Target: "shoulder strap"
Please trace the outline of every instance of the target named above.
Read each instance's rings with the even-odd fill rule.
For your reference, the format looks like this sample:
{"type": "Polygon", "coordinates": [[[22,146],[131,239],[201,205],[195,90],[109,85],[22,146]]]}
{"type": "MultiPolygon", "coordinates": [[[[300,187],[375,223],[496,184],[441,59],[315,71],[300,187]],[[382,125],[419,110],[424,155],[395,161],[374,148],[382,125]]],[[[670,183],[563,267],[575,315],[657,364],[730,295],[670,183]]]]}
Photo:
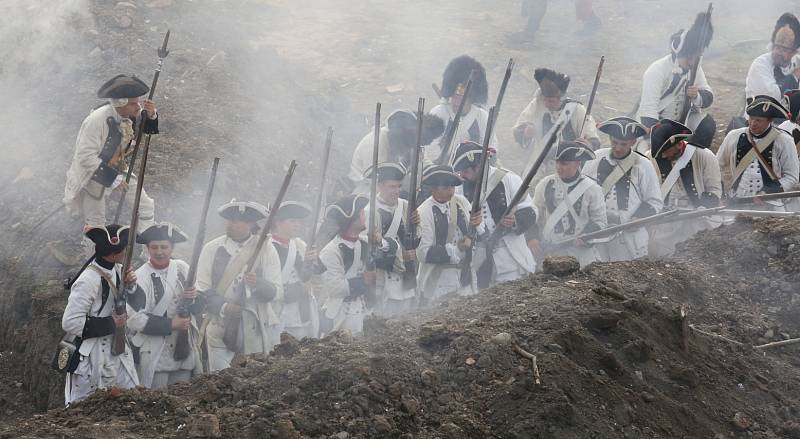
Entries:
{"type": "Polygon", "coordinates": [[[545,236],[551,235],[556,225],[580,198],[585,192],[595,182],[592,180],[584,177],[572,191],[568,192],[566,196],[562,201],[548,217],[544,229],[545,236]]]}
{"type": "Polygon", "coordinates": [[[680,176],[680,172],[690,161],[694,154],[696,147],[690,144],[687,144],[686,149],[683,154],[678,160],[662,183],[661,190],[662,198],[666,199],[674,185],[680,176]]]}
{"type": "Polygon", "coordinates": [[[602,184],[603,194],[607,195],[617,182],[631,170],[635,163],[636,159],[636,155],[632,152],[626,157],[617,163],[615,167],[602,184]]]}
{"type": "MultiPolygon", "coordinates": [[[[95,265],[89,265],[88,269],[91,269],[101,276],[101,288],[104,287],[109,288],[116,299],[118,296],[118,289],[116,285],[112,282],[110,277],[101,269],[95,265]]],[[[106,303],[107,303],[108,295],[102,295],[102,299],[100,308],[98,310],[97,315],[99,315],[105,307],[106,303]]],[[[119,282],[119,272],[118,274],[115,269],[116,277],[119,282]]]]}

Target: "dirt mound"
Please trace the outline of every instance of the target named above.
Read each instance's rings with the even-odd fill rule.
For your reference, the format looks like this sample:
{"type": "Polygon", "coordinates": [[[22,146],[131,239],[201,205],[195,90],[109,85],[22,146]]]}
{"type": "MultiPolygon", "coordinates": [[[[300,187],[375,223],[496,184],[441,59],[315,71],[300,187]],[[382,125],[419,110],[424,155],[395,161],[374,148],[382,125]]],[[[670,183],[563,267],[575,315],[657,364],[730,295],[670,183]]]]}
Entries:
{"type": "Polygon", "coordinates": [[[400,320],[370,319],[365,339],[338,332],[322,340],[286,340],[272,354],[247,357],[231,369],[170,388],[168,392],[140,390],[98,393],[77,406],[0,427],[1,437],[99,437],[111,431],[118,437],[154,436],[165,437],[197,436],[205,414],[218,422],[221,437],[516,437],[520,438],[627,437],[797,437],[800,381],[795,356],[777,351],[757,353],[745,346],[759,343],[768,329],[784,328],[772,337],[797,336],[797,324],[783,317],[796,312],[783,293],[759,282],[761,278],[780,283],[796,280],[790,248],[800,231],[799,220],[762,220],[740,222],[701,235],[684,249],[681,260],[596,264],[565,278],[542,274],[496,287],[468,299],[455,298],[436,309],[400,320]],[[690,326],[738,340],[742,346],[693,332],[690,326]],[[519,352],[536,354],[541,384],[537,384],[531,360],[519,352]],[[733,288],[752,278],[747,290],[733,288]],[[737,242],[738,250],[729,250],[730,242],[737,242]]]}

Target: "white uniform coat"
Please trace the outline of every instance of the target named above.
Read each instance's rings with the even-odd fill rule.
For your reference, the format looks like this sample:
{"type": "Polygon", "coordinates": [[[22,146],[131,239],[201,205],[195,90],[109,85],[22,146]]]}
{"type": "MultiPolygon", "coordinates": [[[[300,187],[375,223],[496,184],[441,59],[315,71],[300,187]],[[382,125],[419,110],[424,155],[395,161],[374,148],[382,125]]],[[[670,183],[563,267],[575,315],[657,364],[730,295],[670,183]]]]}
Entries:
{"type": "MultiPolygon", "coordinates": [[[[533,201],[539,213],[537,219],[545,244],[551,244],[579,236],[583,231],[586,225],[593,223],[602,229],[607,227],[606,204],[602,189],[596,182],[583,175],[568,183],[560,179],[557,174],[552,174],[541,180],[536,187],[533,201]],[[569,211],[558,219],[549,220],[571,191],[578,190],[580,186],[585,184],[589,186],[577,200],[580,205],[577,209],[577,202],[570,207],[569,211]],[[552,183],[555,210],[551,211],[548,205],[545,192],[552,183]],[[548,230],[547,224],[555,222],[556,226],[548,230]]],[[[600,260],[600,255],[594,245],[581,248],[569,244],[556,248],[554,254],[574,256],[583,267],[593,262],[600,260]]]]}
{"type": "Polygon", "coordinates": [[[362,277],[365,267],[360,255],[365,250],[366,242],[361,240],[353,241],[342,239],[340,235],[336,235],[319,253],[319,259],[326,269],[321,276],[322,282],[328,293],[322,308],[325,317],[333,321],[331,331],[340,330],[348,330],[353,334],[363,333],[363,321],[367,313],[364,296],[360,296],[351,301],[344,301],[350,294],[350,285],[347,279],[352,279],[362,277]],[[352,250],[354,255],[352,265],[347,269],[340,247],[340,244],[352,250]]]}
{"type": "MultiPolygon", "coordinates": [[[[774,70],[775,68],[771,53],[767,52],[755,58],[748,70],[745,87],[745,95],[747,99],[752,98],[758,95],[767,95],[779,101],[783,98],[783,93],[775,78],[774,70]]],[[[791,65],[787,68],[782,68],[783,74],[789,74],[793,70],[791,65]]]]}
{"type": "MultiPolygon", "coordinates": [[[[268,353],[279,340],[281,329],[279,317],[283,300],[283,290],[279,257],[273,246],[267,241],[263,247],[253,268],[262,278],[277,288],[276,297],[271,302],[263,302],[251,297],[245,299],[242,308],[242,320],[244,348],[242,354],[261,353],[268,353]]],[[[244,260],[234,279],[224,291],[217,291],[225,300],[226,304],[234,301],[238,298],[237,286],[246,267],[246,262],[253,253],[259,236],[253,234],[243,243],[238,243],[224,235],[209,242],[203,247],[198,264],[197,283],[198,291],[207,291],[214,287],[212,283],[212,271],[215,254],[220,247],[224,247],[226,252],[231,255],[226,272],[236,260],[244,260]]],[[[209,313],[209,320],[203,335],[208,347],[208,363],[211,371],[227,368],[235,353],[227,349],[223,341],[224,329],[224,314],[225,308],[223,304],[220,315],[209,313]]]]}
{"type": "MultiPolygon", "coordinates": [[[[485,136],[485,132],[488,121],[488,111],[478,106],[473,104],[461,118],[458,129],[453,139],[452,148],[450,152],[452,156],[460,143],[466,141],[473,141],[482,145],[485,136]]],[[[444,121],[445,126],[445,130],[443,134],[433,141],[425,149],[425,157],[427,162],[433,162],[438,158],[441,153],[442,147],[440,144],[442,138],[447,135],[448,127],[454,119],[457,108],[454,109],[450,104],[443,100],[436,106],[430,110],[430,114],[437,116],[444,121]]],[[[490,142],[490,148],[497,152],[498,142],[495,132],[490,142]]]]}
{"type": "MultiPolygon", "coordinates": [[[[319,306],[315,296],[308,283],[304,283],[310,298],[310,319],[304,323],[302,320],[299,305],[298,303],[284,303],[281,310],[280,319],[282,328],[298,340],[305,337],[316,338],[319,336],[319,306]]],[[[298,258],[302,259],[307,251],[307,245],[301,238],[294,238],[289,241],[289,245],[287,249],[287,259],[281,270],[282,283],[286,292],[286,285],[302,281],[294,263],[298,258]]],[[[283,245],[279,242],[271,239],[271,245],[283,245]]]]}
{"type": "Polygon", "coordinates": [[[181,370],[195,370],[196,360],[199,356],[197,351],[198,329],[194,316],[191,317],[192,325],[189,331],[189,340],[190,352],[187,358],[179,362],[173,359],[177,335],[176,330],[167,336],[143,334],[143,331],[150,315],[165,316],[171,319],[175,317],[180,304],[182,292],[186,288],[183,283],[188,274],[189,266],[185,261],[174,259],[165,270],[156,269],[148,262],[136,270],[137,284],[145,294],[145,303],[143,308],[137,311],[128,302],[128,327],[131,333],[131,343],[139,349],[139,378],[142,385],[151,389],[155,372],[171,372],[181,370]],[[152,278],[153,274],[160,279],[164,289],[164,296],[156,303],[155,290],[152,278]]]}
{"type": "MultiPolygon", "coordinates": [[[[605,191],[606,211],[609,224],[624,224],[633,220],[634,213],[645,203],[649,205],[658,212],[662,209],[663,205],[658,179],[654,168],[647,158],[634,152],[622,160],[618,160],[612,156],[610,148],[604,148],[596,151],[596,159],[585,163],[582,173],[602,183],[598,176],[598,170],[601,165],[611,167],[615,170],[619,166],[628,166],[628,160],[633,160],[629,170],[619,180],[629,180],[628,200],[627,208],[620,210],[617,193],[617,184],[611,185],[607,182],[601,186],[605,191]]],[[[649,236],[645,227],[623,232],[606,243],[598,245],[598,249],[606,261],[622,261],[636,259],[647,255],[649,236]]],[[[613,169],[607,176],[606,180],[616,173],[613,169]]]]}
{"type": "MultiPolygon", "coordinates": [[[[684,71],[672,58],[672,54],[666,56],[652,63],[644,73],[642,84],[642,92],[638,114],[638,118],[646,117],[657,120],[665,118],[678,121],[684,102],[686,85],[689,79],[689,70],[684,71]],[[667,95],[675,73],[684,73],[675,88],[667,95]]],[[[703,100],[700,93],[692,102],[692,106],[689,113],[687,126],[694,131],[706,115],[706,110],[701,107],[703,100]]],[[[702,67],[699,65],[694,85],[699,89],[714,94],[708,83],[702,67]]]]}
{"type": "MultiPolygon", "coordinates": [[[[131,388],[139,384],[138,378],[130,349],[127,345],[124,353],[114,356],[111,352],[114,334],[89,339],[83,340],[79,350],[81,360],[75,372],[66,376],[65,401],[67,405],[87,397],[97,389],[104,389],[112,387],[131,388]]],[[[113,291],[109,291],[105,304],[102,303],[101,275],[90,267],[95,267],[107,275],[111,285],[116,286],[118,269],[105,269],[93,261],[73,284],[62,319],[62,328],[68,335],[81,337],[88,317],[110,317],[113,311],[114,301],[113,291]]]]}

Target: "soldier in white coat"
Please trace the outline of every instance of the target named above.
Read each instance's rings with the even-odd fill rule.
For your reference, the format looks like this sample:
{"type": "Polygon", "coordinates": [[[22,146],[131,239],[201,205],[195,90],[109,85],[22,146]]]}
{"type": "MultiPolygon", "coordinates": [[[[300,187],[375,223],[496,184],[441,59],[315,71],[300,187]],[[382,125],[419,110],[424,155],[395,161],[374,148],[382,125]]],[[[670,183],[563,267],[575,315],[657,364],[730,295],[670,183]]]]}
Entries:
{"type": "MultiPolygon", "coordinates": [[[[773,119],[785,120],[791,118],[783,103],[769,96],[759,95],[747,106],[748,126],[730,131],[721,144],[717,154],[725,190],[730,198],[754,196],[763,193],[776,193],[793,190],[797,184],[800,167],[796,146],[791,135],[773,125],[773,119]]],[[[766,202],[765,207],[784,211],[784,200],[766,202]]]]}
{"type": "MultiPolygon", "coordinates": [[[[477,247],[473,263],[476,268],[477,282],[479,288],[485,288],[498,283],[514,280],[535,271],[536,263],[526,241],[525,233],[536,224],[536,212],[530,196],[526,194],[513,212],[503,217],[508,205],[522,184],[522,179],[516,174],[506,169],[489,166],[486,184],[481,196],[481,215],[485,233],[480,239],[485,241],[498,226],[504,227],[502,237],[495,245],[490,256],[486,254],[487,249],[484,244],[477,247]]],[[[473,199],[477,180],[480,174],[480,165],[483,153],[481,145],[471,142],[465,142],[458,146],[454,163],[454,169],[464,181],[462,188],[465,196],[473,199]]]]}
{"type": "MultiPolygon", "coordinates": [[[[129,187],[124,180],[127,169],[125,162],[125,153],[133,150],[129,147],[135,136],[134,131],[141,118],[145,117],[144,134],[158,134],[158,115],[154,102],[141,98],[148,93],[149,87],[134,76],[118,75],[104,84],[97,93],[99,98],[106,99],[107,103],[91,112],[83,122],[77,137],[72,163],[68,171],[63,202],[70,213],[83,216],[86,227],[106,225],[106,201],[112,192],[125,193],[129,207],[135,191],[136,179],[132,178],[129,187]]],[[[154,201],[143,190],[140,205],[139,221],[142,227],[148,227],[154,223],[154,201]]],[[[91,249],[91,241],[84,240],[88,254],[91,249]]]]}
{"type": "MultiPolygon", "coordinates": [[[[596,180],[601,186],[605,197],[608,225],[618,225],[657,214],[664,206],[655,169],[646,157],[633,150],[638,140],[647,134],[645,127],[629,117],[616,117],[599,124],[597,129],[609,135],[611,147],[595,151],[596,159],[588,162],[583,169],[583,174],[596,180]]],[[[644,227],[625,231],[610,240],[597,246],[603,261],[623,261],[641,258],[648,254],[649,235],[644,227]]]]}
{"type": "Polygon", "coordinates": [[[700,13],[689,30],[681,30],[671,36],[670,43],[671,53],[651,64],[644,73],[638,115],[643,125],[649,129],[661,119],[677,120],[681,118],[687,95],[690,100],[687,126],[693,131],[694,144],[707,148],[711,146],[716,130],[716,123],[707,110],[713,104],[714,94],[707,80],[702,66],[698,66],[695,82],[688,86],[692,66],[696,63],[705,48],[709,46],[713,35],[713,27],[708,20],[706,13],[700,13]]]}
{"type": "MultiPolygon", "coordinates": [[[[722,191],[719,165],[713,153],[708,149],[692,144],[690,140],[692,132],[689,128],[675,121],[663,119],[651,128],[650,137],[651,150],[648,155],[657,175],[664,203],[664,209],[695,209],[712,208],[719,205],[722,191]]],[[[658,257],[670,255],[675,252],[675,245],[690,238],[699,231],[711,228],[719,225],[719,221],[711,216],[681,221],[675,221],[650,227],[651,233],[649,255],[658,257]]]]}
{"type": "Polygon", "coordinates": [[[556,156],[556,173],[546,177],[537,184],[534,196],[534,205],[537,210],[542,243],[534,243],[533,247],[537,257],[547,254],[574,256],[583,267],[600,259],[600,255],[595,246],[576,238],[580,235],[602,229],[607,226],[606,203],[602,189],[595,180],[582,174],[581,169],[583,163],[596,158],[589,146],[578,142],[563,142],[558,145],[556,156]]]}
{"type": "Polygon", "coordinates": [[[798,78],[800,78],[800,63],[798,63],[797,52],[800,47],[800,23],[794,13],[786,12],[777,21],[772,34],[769,47],[770,51],[759,56],[752,63],[747,74],[745,92],[748,102],[758,95],[767,95],[779,101],[787,90],[798,89],[798,78]]]}
{"type": "Polygon", "coordinates": [[[420,219],[418,231],[420,240],[417,250],[417,259],[419,263],[417,282],[421,297],[421,307],[448,294],[453,292],[463,296],[476,294],[474,267],[463,263],[467,250],[472,244],[469,227],[475,227],[478,234],[484,233],[480,212],[470,219],[470,204],[464,196],[455,193],[455,187],[462,185],[462,180],[449,165],[434,165],[424,169],[422,183],[430,189],[431,195],[417,209],[420,219]]]}
{"type": "MultiPolygon", "coordinates": [[[[431,109],[430,114],[437,116],[445,122],[444,134],[425,148],[425,155],[429,163],[451,165],[455,147],[463,141],[483,142],[488,122],[488,111],[481,107],[486,104],[488,97],[488,86],[485,69],[479,61],[467,55],[462,55],[451,60],[443,74],[440,104],[431,109]],[[458,128],[452,140],[451,148],[447,157],[442,157],[446,135],[449,131],[464,95],[467,83],[473,70],[472,82],[470,93],[465,104],[458,128]]],[[[497,153],[498,143],[496,135],[493,135],[490,144],[490,150],[493,155],[497,153]]]]}
{"type": "Polygon", "coordinates": [[[197,287],[205,299],[208,322],[201,333],[206,347],[208,364],[206,370],[215,371],[229,367],[235,354],[268,353],[279,340],[281,329],[279,319],[283,297],[280,260],[273,245],[264,245],[257,256],[252,272],[245,273],[249,259],[254,255],[259,238],[257,222],[267,217],[267,208],[257,203],[234,200],[220,207],[217,212],[226,220],[226,234],[209,242],[203,247],[198,264],[197,287]]]}
{"type": "Polygon", "coordinates": [[[347,330],[354,334],[363,333],[363,321],[367,314],[366,297],[374,293],[375,277],[374,269],[367,267],[369,246],[366,240],[360,238],[361,233],[367,228],[364,209],[368,203],[368,198],[358,195],[350,195],[327,207],[325,218],[336,226],[338,234],[320,251],[319,259],[325,270],[321,276],[322,284],[328,289],[326,298],[322,308],[323,317],[322,332],[327,333],[338,330],[347,330]]]}
{"type": "MultiPolygon", "coordinates": [[[[789,104],[789,113],[791,117],[779,125],[779,128],[789,133],[792,137],[798,153],[798,157],[800,157],[800,89],[789,90],[785,94],[786,98],[789,104]]],[[[797,198],[786,201],[786,210],[794,212],[800,212],[800,199],[797,198]]],[[[792,190],[800,190],[800,183],[792,190]]]]}
{"type": "Polygon", "coordinates": [[[145,245],[150,259],[136,271],[137,287],[128,297],[128,325],[131,343],[138,352],[138,372],[141,385],[150,388],[163,388],[169,385],[190,380],[194,370],[200,366],[197,344],[199,332],[194,316],[202,314],[203,303],[197,300],[197,289],[186,284],[189,266],[184,260],[172,259],[173,248],[175,244],[187,241],[188,237],[176,226],[169,223],[159,223],[145,229],[137,238],[137,243],[145,245]],[[189,331],[183,358],[175,357],[179,331],[189,331]],[[186,306],[189,316],[180,315],[181,308],[186,306]]]}
{"type": "Polygon", "coordinates": [[[67,304],[62,319],[62,328],[70,336],[74,336],[80,358],[77,368],[66,376],[65,395],[66,405],[84,399],[97,390],[115,387],[125,389],[132,388],[139,384],[132,353],[126,343],[124,352],[118,355],[111,354],[115,331],[124,330],[128,315],[114,312],[116,295],[122,297],[122,289],[136,284],[136,276],[131,269],[123,278],[117,265],[123,261],[130,228],[113,224],[107,226],[93,227],[86,232],[86,236],[95,244],[94,259],[72,284],[67,304]]]}
{"type": "MultiPolygon", "coordinates": [[[[533,99],[519,116],[512,130],[515,140],[530,152],[530,157],[524,169],[523,175],[530,168],[555,130],[560,126],[557,136],[557,144],[563,141],[571,141],[584,138],[592,150],[599,148],[601,143],[595,127],[596,124],[591,114],[584,124],[587,109],[581,102],[565,97],[570,83],[570,76],[545,68],[539,68],[533,73],[539,87],[533,99]]],[[[532,182],[532,188],[544,176],[552,174],[555,170],[555,151],[552,150],[532,182]]]]}
{"type": "Polygon", "coordinates": [[[271,242],[278,254],[281,265],[281,273],[284,295],[284,301],[280,317],[282,329],[298,340],[307,337],[316,339],[319,335],[319,306],[313,291],[308,283],[315,271],[317,264],[317,251],[308,248],[306,243],[300,236],[305,227],[307,219],[312,215],[311,208],[306,204],[295,201],[286,201],[281,204],[276,213],[270,236],[271,242]]]}
{"type": "MultiPolygon", "coordinates": [[[[376,260],[376,301],[374,311],[377,316],[392,317],[412,310],[416,304],[416,284],[415,271],[405,269],[410,264],[414,264],[416,260],[416,250],[406,250],[406,240],[408,205],[407,200],[400,198],[401,186],[407,172],[404,165],[397,163],[380,163],[378,167],[376,205],[377,205],[376,228],[381,233],[381,245],[376,260]]],[[[372,206],[368,205],[365,210],[365,216],[369,219],[372,206]]],[[[366,180],[371,178],[373,170],[369,168],[365,176],[366,180]]]]}

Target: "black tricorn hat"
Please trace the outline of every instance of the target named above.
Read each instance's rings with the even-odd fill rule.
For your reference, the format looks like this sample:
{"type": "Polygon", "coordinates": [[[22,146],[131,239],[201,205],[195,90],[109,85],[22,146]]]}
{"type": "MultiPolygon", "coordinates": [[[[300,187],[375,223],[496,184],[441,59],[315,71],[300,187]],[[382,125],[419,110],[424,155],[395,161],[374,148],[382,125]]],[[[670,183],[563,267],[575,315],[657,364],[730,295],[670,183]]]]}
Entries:
{"type": "Polygon", "coordinates": [[[148,85],[135,76],[130,76],[121,74],[114,77],[101,86],[97,93],[98,98],[107,99],[137,98],[146,95],[150,90],[148,85]]]}
{"type": "Polygon", "coordinates": [[[312,209],[308,204],[297,201],[283,201],[275,214],[275,220],[280,221],[290,219],[304,219],[312,215],[312,209]]]}
{"type": "Polygon", "coordinates": [[[483,149],[481,145],[471,141],[467,141],[459,144],[454,155],[453,166],[454,171],[459,172],[465,169],[479,165],[482,158],[483,149]]]}
{"type": "Polygon", "coordinates": [[[753,117],[775,118],[784,119],[790,119],[790,115],[783,103],[770,96],[764,95],[756,95],[746,107],[746,114],[753,117]]]}
{"type": "Polygon", "coordinates": [[[413,112],[406,110],[396,110],[388,116],[386,122],[389,130],[403,129],[404,130],[417,130],[417,120],[416,116],[413,112]]]}
{"type": "Polygon", "coordinates": [[[652,157],[658,158],[663,149],[671,147],[680,141],[689,138],[692,134],[692,130],[680,123],[669,119],[662,119],[651,127],[650,137],[652,157]]]}
{"type": "MultiPolygon", "coordinates": [[[[401,163],[390,162],[378,163],[378,172],[377,177],[378,181],[402,181],[407,173],[407,168],[401,163]]],[[[364,172],[364,178],[369,179],[372,177],[373,166],[371,166],[364,172]]]]}
{"type": "Polygon", "coordinates": [[[706,12],[702,12],[697,15],[694,23],[688,31],[681,30],[671,36],[671,49],[674,54],[681,57],[699,53],[703,49],[709,46],[713,36],[713,26],[706,12]]]}
{"type": "Polygon", "coordinates": [[[550,69],[544,68],[537,68],[534,72],[534,78],[537,82],[543,96],[548,97],[555,97],[564,95],[570,83],[570,78],[567,74],[560,73],[550,69]]]}
{"type": "Polygon", "coordinates": [[[101,257],[111,255],[123,251],[126,247],[128,243],[129,233],[130,229],[129,226],[123,226],[116,224],[112,224],[104,226],[97,226],[89,228],[85,233],[85,236],[95,243],[95,252],[96,256],[101,257]]]}
{"type": "Polygon", "coordinates": [[[434,187],[439,186],[446,186],[453,187],[460,186],[463,182],[460,176],[455,173],[452,166],[446,165],[430,165],[423,170],[422,184],[425,185],[434,187]]]}
{"type": "Polygon", "coordinates": [[[472,71],[475,71],[471,88],[470,95],[472,102],[479,104],[486,104],[488,97],[488,87],[485,70],[481,63],[475,59],[467,55],[462,55],[451,60],[444,71],[442,83],[442,97],[449,98],[459,93],[459,88],[465,86],[469,79],[472,71]]]}
{"type": "Polygon", "coordinates": [[[268,213],[268,209],[259,203],[233,200],[230,202],[225,204],[218,209],[219,215],[226,220],[250,222],[254,223],[267,217],[268,213]]]}
{"type": "Polygon", "coordinates": [[[640,123],[630,117],[622,116],[618,116],[597,124],[597,129],[613,138],[624,140],[633,140],[646,135],[646,128],[640,123]]]}
{"type": "Polygon", "coordinates": [[[162,240],[169,241],[174,244],[188,241],[188,236],[177,226],[167,222],[163,222],[152,225],[137,235],[136,244],[144,244],[146,245],[153,241],[160,241],[162,240]]]}
{"type": "Polygon", "coordinates": [[[584,144],[580,142],[572,141],[565,141],[558,144],[555,160],[560,161],[588,161],[597,158],[593,151],[584,144]]]}
{"type": "Polygon", "coordinates": [[[771,39],[772,44],[796,50],[796,49],[800,48],[800,22],[794,13],[786,12],[778,19],[774,28],[771,39]]]}
{"type": "Polygon", "coordinates": [[[796,89],[792,90],[789,90],[784,93],[784,95],[788,101],[789,111],[792,120],[797,121],[800,116],[800,89],[796,89]]]}
{"type": "Polygon", "coordinates": [[[356,219],[358,214],[366,207],[369,201],[365,196],[353,194],[342,198],[329,206],[326,211],[326,218],[335,223],[338,227],[340,232],[346,229],[356,219]]]}

